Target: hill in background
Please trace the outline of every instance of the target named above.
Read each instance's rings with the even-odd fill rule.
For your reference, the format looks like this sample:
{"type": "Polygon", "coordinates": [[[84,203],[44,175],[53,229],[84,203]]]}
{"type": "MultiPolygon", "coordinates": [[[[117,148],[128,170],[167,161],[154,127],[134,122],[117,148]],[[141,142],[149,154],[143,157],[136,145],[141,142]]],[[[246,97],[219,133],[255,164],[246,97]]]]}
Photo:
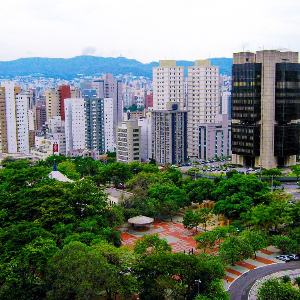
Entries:
{"type": "MultiPolygon", "coordinates": [[[[108,57],[109,58],[90,56],[78,56],[70,59],[56,58],[23,58],[11,61],[4,61],[0,62],[0,78],[12,78],[16,76],[26,76],[35,74],[49,78],[59,78],[69,80],[79,77],[79,73],[86,76],[100,76],[104,73],[112,73],[115,75],[123,74],[123,75],[131,73],[134,76],[144,76],[152,78],[152,68],[159,65],[158,62],[153,62],[148,64],[144,64],[136,60],[123,57],[114,58],[108,57]]],[[[224,74],[231,75],[232,58],[211,58],[211,64],[220,66],[220,74],[224,74]]],[[[193,61],[177,61],[177,66],[185,66],[185,73],[187,73],[187,67],[195,65],[193,61]]]]}

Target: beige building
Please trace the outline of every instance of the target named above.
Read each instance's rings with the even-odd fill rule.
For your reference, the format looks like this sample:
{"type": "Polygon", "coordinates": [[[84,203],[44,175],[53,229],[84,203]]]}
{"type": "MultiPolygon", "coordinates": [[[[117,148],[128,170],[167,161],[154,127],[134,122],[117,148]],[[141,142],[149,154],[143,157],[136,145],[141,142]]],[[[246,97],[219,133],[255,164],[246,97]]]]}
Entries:
{"type": "Polygon", "coordinates": [[[125,121],[123,122],[119,122],[117,130],[117,161],[127,163],[134,161],[141,162],[140,149],[141,145],[140,144],[140,139],[141,129],[137,121],[125,121]]]}
{"type": "Polygon", "coordinates": [[[219,66],[211,66],[210,60],[195,60],[195,66],[188,67],[188,90],[187,94],[188,110],[187,128],[188,132],[188,155],[192,157],[196,157],[200,158],[199,147],[199,123],[214,123],[215,121],[216,115],[220,113],[220,104],[219,81],[219,66]]]}
{"type": "Polygon", "coordinates": [[[187,139],[186,135],[187,127],[187,112],[184,99],[184,67],[180,66],[176,66],[176,61],[172,60],[161,60],[158,67],[153,67],[153,106],[149,111],[151,112],[152,136],[152,156],[158,163],[165,164],[177,164],[185,162],[187,159],[187,139]]]}
{"type": "Polygon", "coordinates": [[[158,67],[153,67],[153,110],[162,110],[166,109],[167,103],[172,102],[184,102],[184,67],[180,66],[176,66],[176,60],[161,60],[158,67]]]}
{"type": "Polygon", "coordinates": [[[269,169],[279,167],[289,166],[296,163],[296,157],[299,153],[299,129],[300,109],[300,88],[299,84],[300,72],[300,66],[297,52],[281,52],[277,50],[263,50],[255,53],[247,52],[233,53],[232,110],[232,157],[233,163],[264,168],[269,169]]]}

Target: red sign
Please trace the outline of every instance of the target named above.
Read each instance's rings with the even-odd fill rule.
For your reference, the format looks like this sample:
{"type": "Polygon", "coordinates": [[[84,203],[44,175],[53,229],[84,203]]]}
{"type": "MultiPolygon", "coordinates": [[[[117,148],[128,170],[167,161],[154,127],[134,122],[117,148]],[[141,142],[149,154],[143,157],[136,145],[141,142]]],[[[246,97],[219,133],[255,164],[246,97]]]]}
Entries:
{"type": "Polygon", "coordinates": [[[53,145],[53,153],[57,153],[58,151],[58,145],[59,144],[55,143],[53,145]]]}

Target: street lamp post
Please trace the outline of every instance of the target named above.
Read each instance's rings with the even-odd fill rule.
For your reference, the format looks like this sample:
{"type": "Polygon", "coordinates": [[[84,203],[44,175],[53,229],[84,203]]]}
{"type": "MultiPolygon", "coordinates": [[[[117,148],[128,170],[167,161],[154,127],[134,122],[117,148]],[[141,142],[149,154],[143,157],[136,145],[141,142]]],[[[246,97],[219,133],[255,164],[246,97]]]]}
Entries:
{"type": "Polygon", "coordinates": [[[195,283],[199,284],[198,285],[198,296],[199,294],[199,289],[200,283],[202,283],[200,279],[196,280],[195,279],[195,283]]]}

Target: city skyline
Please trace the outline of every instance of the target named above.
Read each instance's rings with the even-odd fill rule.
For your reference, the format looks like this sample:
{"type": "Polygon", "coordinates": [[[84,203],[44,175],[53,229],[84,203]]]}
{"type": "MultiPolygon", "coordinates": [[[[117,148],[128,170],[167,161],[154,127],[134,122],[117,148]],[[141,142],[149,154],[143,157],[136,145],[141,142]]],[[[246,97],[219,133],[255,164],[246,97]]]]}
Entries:
{"type": "Polygon", "coordinates": [[[42,1],[32,0],[26,1],[12,0],[1,4],[2,17],[0,23],[2,30],[0,34],[2,45],[0,52],[0,61],[8,61],[26,57],[48,57],[69,58],[81,55],[90,55],[108,57],[115,57],[122,56],[135,59],[144,63],[165,59],[184,60],[204,59],[212,57],[232,57],[232,53],[249,50],[253,52],[264,49],[271,49],[300,51],[300,41],[297,35],[300,28],[300,2],[289,0],[284,2],[267,0],[263,1],[255,0],[246,4],[242,1],[230,0],[226,2],[215,0],[208,2],[194,0],[184,1],[140,1],[134,0],[122,1],[118,0],[104,1],[87,0],[83,2],[78,0],[46,0],[42,1]]]}

